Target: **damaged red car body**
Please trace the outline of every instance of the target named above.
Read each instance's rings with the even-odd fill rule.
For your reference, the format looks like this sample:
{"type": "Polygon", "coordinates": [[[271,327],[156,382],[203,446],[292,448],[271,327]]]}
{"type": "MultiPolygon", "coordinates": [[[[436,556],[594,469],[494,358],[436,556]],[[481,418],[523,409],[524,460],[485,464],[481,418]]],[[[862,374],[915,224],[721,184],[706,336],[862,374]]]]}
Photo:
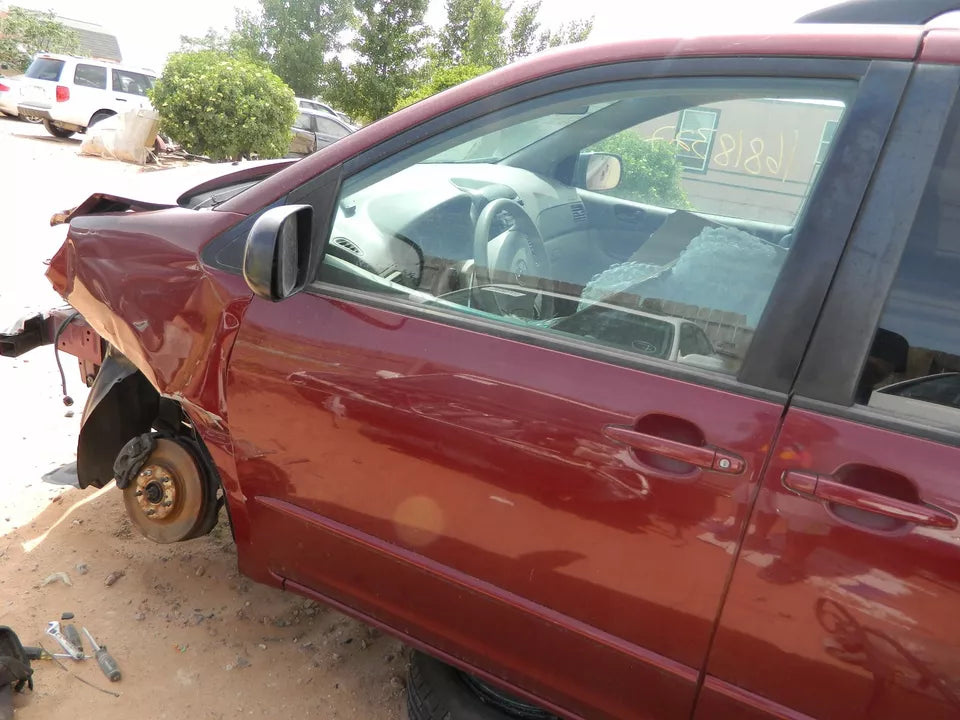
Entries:
{"type": "Polygon", "coordinates": [[[960,36],[916,27],[807,27],[780,34],[635,42],[562,50],[476,79],[373,124],[300,162],[221,167],[223,174],[159,197],[101,193],[66,216],[70,229],[46,276],[72,308],[29,319],[0,339],[0,354],[13,355],[53,342],[80,359],[82,376],[92,387],[81,429],[77,472],[82,487],[121,483],[128,510],[146,536],[165,543],[207,533],[225,503],[245,575],[323,601],[382,628],[496,688],[567,718],[957,717],[960,712],[960,632],[953,618],[960,594],[956,533],[960,496],[955,480],[960,430],[872,408],[863,370],[888,362],[887,374],[956,371],[951,336],[939,347],[927,321],[922,342],[882,314],[904,251],[940,167],[953,163],[960,36]],[[816,126],[804,182],[788,174],[791,129],[742,172],[744,193],[771,177],[765,198],[806,183],[782,215],[700,209],[712,196],[696,189],[719,170],[727,193],[739,147],[724,118],[758,117],[760,102],[816,126]],[[627,160],[604,141],[618,133],[668,126],[688,201],[677,208],[614,193],[627,160]],[[717,237],[743,251],[740,273],[705,295],[701,262],[719,268],[717,237]],[[735,284],[761,288],[770,284],[757,311],[752,296],[715,300],[735,284]],[[602,295],[592,294],[602,280],[627,271],[644,273],[602,295]],[[682,280],[687,268],[698,278],[696,293],[682,280]]]}

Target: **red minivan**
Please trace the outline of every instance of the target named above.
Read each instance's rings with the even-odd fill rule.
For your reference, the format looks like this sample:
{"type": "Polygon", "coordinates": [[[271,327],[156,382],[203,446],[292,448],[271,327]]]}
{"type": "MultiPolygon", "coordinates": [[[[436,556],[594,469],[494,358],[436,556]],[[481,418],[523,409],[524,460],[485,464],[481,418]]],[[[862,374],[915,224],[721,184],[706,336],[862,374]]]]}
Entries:
{"type": "Polygon", "coordinates": [[[839,6],[777,34],[639,41],[552,51],[469,82],[358,131],[300,162],[214,167],[215,176],[166,194],[96,195],[69,215],[69,232],[47,275],[72,308],[29,319],[0,340],[0,352],[12,356],[49,341],[77,355],[92,387],[77,451],[80,484],[99,487],[115,479],[135,525],[161,543],[208,533],[225,504],[244,574],[324,602],[399,636],[415,647],[408,706],[415,720],[525,717],[690,719],[809,718],[960,718],[960,146],[960,32],[922,25],[952,3],[872,1],[839,6]]]}

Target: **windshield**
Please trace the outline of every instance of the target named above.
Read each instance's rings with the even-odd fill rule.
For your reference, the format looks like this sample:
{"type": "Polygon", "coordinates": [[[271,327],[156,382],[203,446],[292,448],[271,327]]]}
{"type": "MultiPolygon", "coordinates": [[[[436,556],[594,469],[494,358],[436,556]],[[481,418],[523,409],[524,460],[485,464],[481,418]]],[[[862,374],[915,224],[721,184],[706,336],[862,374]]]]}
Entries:
{"type": "Polygon", "coordinates": [[[495,163],[552,134],[612,104],[610,101],[576,108],[567,111],[538,117],[489,132],[435,155],[425,162],[430,163],[461,163],[482,162],[495,163]]]}

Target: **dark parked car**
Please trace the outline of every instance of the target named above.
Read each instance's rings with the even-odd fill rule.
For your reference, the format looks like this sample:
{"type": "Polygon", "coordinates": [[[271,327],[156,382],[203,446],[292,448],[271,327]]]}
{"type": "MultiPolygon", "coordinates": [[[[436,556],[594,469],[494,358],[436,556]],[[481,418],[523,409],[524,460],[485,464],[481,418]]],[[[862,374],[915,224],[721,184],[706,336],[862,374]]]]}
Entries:
{"type": "Polygon", "coordinates": [[[339,118],[331,114],[301,108],[292,129],[293,135],[290,148],[291,155],[302,156],[310,154],[352,133],[354,129],[339,118]]]}
{"type": "Polygon", "coordinates": [[[8,356],[51,341],[78,355],[91,387],[78,447],[78,481],[99,488],[116,477],[132,520],[148,538],[170,543],[208,533],[225,503],[243,572],[258,581],[320,600],[401,637],[415,647],[408,701],[414,719],[525,717],[691,719],[824,718],[960,718],[960,410],[942,405],[925,419],[888,392],[880,408],[870,396],[890,383],[960,370],[960,32],[922,26],[951,3],[875,1],[824,11],[819,20],[910,22],[914,25],[798,25],[778,34],[635,41],[554,51],[475,79],[372,124],[299,162],[233,166],[173,194],[95,195],[69,215],[67,238],[47,276],[73,308],[27,319],[0,343],[8,356]]]}

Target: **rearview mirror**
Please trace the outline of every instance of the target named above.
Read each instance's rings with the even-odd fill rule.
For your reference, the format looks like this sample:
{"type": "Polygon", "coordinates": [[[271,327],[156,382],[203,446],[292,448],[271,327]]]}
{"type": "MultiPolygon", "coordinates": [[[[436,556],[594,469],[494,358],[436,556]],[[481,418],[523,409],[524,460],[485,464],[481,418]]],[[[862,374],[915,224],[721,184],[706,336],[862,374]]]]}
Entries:
{"type": "Polygon", "coordinates": [[[276,303],[301,291],[308,281],[313,208],[308,205],[285,205],[268,210],[256,220],[247,237],[243,261],[243,275],[248,285],[257,296],[276,303]]]}
{"type": "Polygon", "coordinates": [[[606,191],[616,188],[620,183],[622,171],[622,161],[620,156],[611,153],[595,152],[582,152],[579,157],[577,165],[577,179],[576,186],[591,191],[606,191]]]}

